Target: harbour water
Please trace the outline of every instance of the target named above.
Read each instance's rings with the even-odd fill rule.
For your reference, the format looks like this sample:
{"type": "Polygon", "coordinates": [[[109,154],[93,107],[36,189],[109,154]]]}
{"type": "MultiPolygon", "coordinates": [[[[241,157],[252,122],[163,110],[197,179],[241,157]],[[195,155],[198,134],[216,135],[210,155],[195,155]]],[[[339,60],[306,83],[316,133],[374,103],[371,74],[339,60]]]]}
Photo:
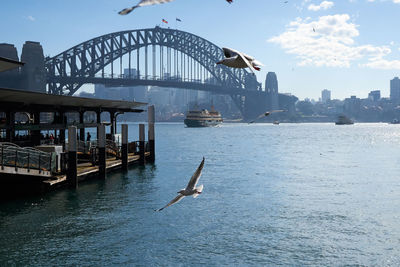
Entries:
{"type": "MultiPolygon", "coordinates": [[[[156,164],[143,167],[133,167],[126,173],[112,173],[103,181],[91,181],[81,184],[78,190],[63,190],[37,197],[0,204],[0,266],[148,266],[205,265],[209,266],[260,265],[355,265],[400,266],[400,125],[376,124],[361,124],[338,126],[331,124],[227,124],[214,128],[184,128],[183,124],[156,124],[156,164]],[[207,159],[199,184],[204,184],[204,192],[197,199],[187,198],[161,212],[153,212],[175,198],[177,190],[184,188],[203,156],[207,159]]],[[[131,140],[137,139],[137,124],[130,126],[131,140]]]]}

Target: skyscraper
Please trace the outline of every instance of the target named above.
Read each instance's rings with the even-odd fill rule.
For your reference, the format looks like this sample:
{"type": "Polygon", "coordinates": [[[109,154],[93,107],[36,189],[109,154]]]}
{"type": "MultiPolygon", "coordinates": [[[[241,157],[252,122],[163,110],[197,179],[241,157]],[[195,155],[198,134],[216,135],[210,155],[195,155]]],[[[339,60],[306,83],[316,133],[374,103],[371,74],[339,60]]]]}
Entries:
{"type": "Polygon", "coordinates": [[[368,95],[368,98],[373,101],[378,101],[381,97],[381,95],[380,90],[373,90],[375,91],[371,91],[368,95]]]}
{"type": "Polygon", "coordinates": [[[326,89],[324,89],[323,91],[322,89],[321,95],[321,99],[322,103],[325,103],[331,100],[331,91],[330,91],[326,89]]]}
{"type": "Polygon", "coordinates": [[[268,72],[266,77],[265,88],[266,93],[267,91],[267,96],[269,99],[269,103],[268,103],[271,109],[271,110],[278,109],[279,107],[279,102],[278,87],[277,74],[276,76],[275,72],[268,72]]]}
{"type": "Polygon", "coordinates": [[[397,77],[396,77],[390,81],[390,100],[395,101],[399,101],[400,99],[400,79],[397,77]]]}

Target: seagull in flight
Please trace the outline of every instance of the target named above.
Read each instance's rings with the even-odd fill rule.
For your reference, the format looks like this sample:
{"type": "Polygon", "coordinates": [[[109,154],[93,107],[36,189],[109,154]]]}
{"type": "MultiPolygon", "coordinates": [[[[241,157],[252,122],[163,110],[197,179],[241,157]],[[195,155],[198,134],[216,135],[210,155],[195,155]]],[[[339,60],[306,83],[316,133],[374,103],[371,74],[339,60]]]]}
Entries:
{"type": "Polygon", "coordinates": [[[287,110],[271,110],[273,111],[268,111],[260,115],[254,120],[249,122],[250,123],[248,124],[253,123],[257,120],[264,117],[268,116],[273,113],[284,112],[287,110]]]}
{"type": "Polygon", "coordinates": [[[179,190],[178,195],[165,206],[155,211],[160,211],[178,202],[183,198],[187,196],[193,195],[193,198],[195,198],[200,194],[201,194],[203,189],[203,185],[196,187],[198,181],[202,173],[202,171],[204,164],[205,159],[203,156],[203,159],[199,166],[194,173],[185,189],[179,190]]]}
{"type": "Polygon", "coordinates": [[[222,48],[224,53],[225,57],[224,59],[216,63],[217,64],[222,64],[229,67],[236,68],[247,68],[247,67],[254,73],[253,69],[259,71],[260,71],[260,66],[264,66],[263,64],[256,60],[252,57],[233,49],[229,48],[222,48]]]}
{"type": "MultiPolygon", "coordinates": [[[[142,6],[146,6],[150,5],[161,4],[173,1],[174,0],[141,0],[138,4],[129,8],[126,8],[117,13],[121,15],[126,15],[133,11],[135,9],[142,6]]],[[[231,4],[233,0],[226,0],[227,2],[231,4]]]]}
{"type": "Polygon", "coordinates": [[[142,6],[146,6],[150,5],[161,4],[173,1],[174,0],[141,0],[138,4],[132,7],[121,10],[121,11],[117,13],[121,15],[126,15],[133,11],[135,9],[142,6]]]}

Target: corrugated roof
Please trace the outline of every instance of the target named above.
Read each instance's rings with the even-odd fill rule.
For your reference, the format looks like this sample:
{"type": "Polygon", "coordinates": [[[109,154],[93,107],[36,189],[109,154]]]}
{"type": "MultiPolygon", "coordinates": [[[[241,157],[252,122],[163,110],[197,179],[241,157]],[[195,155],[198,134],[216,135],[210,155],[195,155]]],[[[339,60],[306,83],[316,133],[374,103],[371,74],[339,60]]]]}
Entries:
{"type": "Polygon", "coordinates": [[[0,109],[1,107],[1,103],[16,103],[26,105],[37,105],[48,106],[67,107],[84,108],[88,109],[93,108],[116,109],[123,111],[140,112],[144,110],[137,110],[137,108],[148,104],[146,103],[130,101],[111,100],[88,98],[68,96],[56,95],[27,91],[0,88],[0,109]]]}

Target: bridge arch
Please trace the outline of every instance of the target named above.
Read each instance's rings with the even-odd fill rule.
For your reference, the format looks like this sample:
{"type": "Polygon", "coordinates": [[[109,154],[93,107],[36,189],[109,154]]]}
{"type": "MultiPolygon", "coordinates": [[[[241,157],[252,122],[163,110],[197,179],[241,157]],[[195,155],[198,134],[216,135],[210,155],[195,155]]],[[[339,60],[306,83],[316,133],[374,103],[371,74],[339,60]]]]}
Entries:
{"type": "MultiPolygon", "coordinates": [[[[120,58],[120,72],[122,67],[122,58],[129,54],[129,71],[131,67],[131,53],[137,51],[136,57],[137,61],[136,68],[141,73],[133,78],[138,85],[146,84],[190,89],[207,90],[234,95],[243,95],[247,91],[260,89],[260,85],[253,74],[243,69],[233,69],[214,64],[224,57],[222,49],[205,39],[190,33],[178,30],[155,27],[155,28],[124,31],[107,34],[92,39],[77,45],[51,58],[47,58],[45,63],[47,75],[48,92],[52,94],[61,94],[72,95],[85,83],[102,83],[101,80],[115,84],[119,83],[121,77],[113,73],[113,63],[120,58]],[[167,83],[171,77],[160,78],[164,75],[161,68],[160,77],[154,77],[154,52],[157,45],[161,52],[164,47],[177,51],[199,64],[203,72],[207,71],[209,75],[213,78],[213,82],[202,80],[198,82],[183,76],[184,66],[179,66],[179,62],[174,62],[174,67],[181,70],[181,77],[175,76],[179,81],[167,83]],[[153,75],[149,75],[148,47],[153,47],[152,60],[153,75]],[[145,48],[145,59],[141,60],[139,49],[145,48]],[[111,65],[112,70],[111,77],[107,76],[105,69],[111,65]]],[[[161,62],[165,57],[160,55],[161,62]]],[[[160,66],[164,63],[158,62],[160,66]]]]}

